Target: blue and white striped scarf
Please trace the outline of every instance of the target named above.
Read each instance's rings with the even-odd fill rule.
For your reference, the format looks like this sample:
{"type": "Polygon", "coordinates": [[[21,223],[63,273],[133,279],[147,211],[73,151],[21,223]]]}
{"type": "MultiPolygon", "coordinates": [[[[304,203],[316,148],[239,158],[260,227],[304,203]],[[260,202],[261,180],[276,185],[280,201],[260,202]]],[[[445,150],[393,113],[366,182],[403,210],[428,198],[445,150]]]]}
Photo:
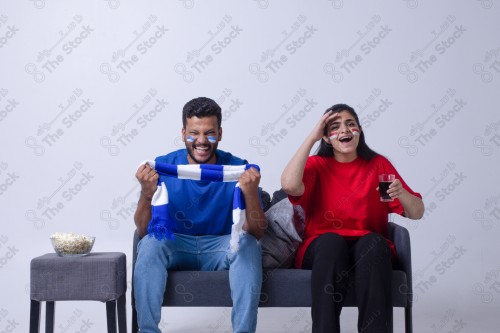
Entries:
{"type": "MultiPolygon", "coordinates": [[[[260,167],[254,164],[240,165],[191,164],[183,165],[176,165],[152,161],[146,161],[141,164],[148,164],[161,175],[183,179],[198,180],[218,182],[237,182],[235,188],[233,199],[233,221],[230,244],[232,252],[236,252],[238,248],[239,237],[242,232],[242,228],[246,221],[246,208],[243,194],[240,189],[238,179],[243,172],[251,167],[253,167],[260,171],[260,167]]],[[[168,210],[168,192],[164,182],[159,182],[152,199],[152,218],[148,226],[148,234],[158,239],[172,239],[174,235],[172,231],[175,225],[175,220],[170,217],[168,210]]]]}

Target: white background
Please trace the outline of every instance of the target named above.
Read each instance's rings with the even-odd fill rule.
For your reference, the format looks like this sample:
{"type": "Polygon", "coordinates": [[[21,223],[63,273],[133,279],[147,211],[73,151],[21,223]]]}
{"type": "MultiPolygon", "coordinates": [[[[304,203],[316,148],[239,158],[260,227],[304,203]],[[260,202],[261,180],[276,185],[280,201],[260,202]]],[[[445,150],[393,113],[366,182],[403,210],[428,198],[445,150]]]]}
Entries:
{"type": "MultiPolygon", "coordinates": [[[[391,217],[411,231],[415,291],[414,332],[497,332],[500,303],[500,196],[498,173],[500,150],[500,38],[500,3],[496,1],[286,1],[269,0],[219,1],[74,1],[24,0],[0,2],[0,269],[0,332],[27,332],[29,321],[29,265],[32,258],[53,251],[48,236],[57,231],[71,231],[96,235],[95,251],[119,251],[127,254],[130,293],[133,217],[139,189],[134,173],[139,162],[181,147],[181,107],[193,97],[208,96],[218,101],[224,111],[223,140],[218,147],[262,166],[261,186],[270,193],[279,189],[282,169],[327,107],[340,102],[352,105],[359,113],[369,146],[388,157],[410,186],[423,195],[427,210],[425,218],[417,222],[391,217]]],[[[163,309],[162,330],[172,332],[226,332],[230,330],[230,309],[163,309]]],[[[56,305],[56,332],[103,332],[105,328],[105,305],[92,302],[61,302],[56,305]]],[[[260,309],[258,332],[310,332],[309,309],[286,309],[260,309]]],[[[344,332],[355,332],[356,309],[344,309],[342,323],[344,332]]],[[[395,332],[402,332],[402,311],[395,310],[395,332]]]]}

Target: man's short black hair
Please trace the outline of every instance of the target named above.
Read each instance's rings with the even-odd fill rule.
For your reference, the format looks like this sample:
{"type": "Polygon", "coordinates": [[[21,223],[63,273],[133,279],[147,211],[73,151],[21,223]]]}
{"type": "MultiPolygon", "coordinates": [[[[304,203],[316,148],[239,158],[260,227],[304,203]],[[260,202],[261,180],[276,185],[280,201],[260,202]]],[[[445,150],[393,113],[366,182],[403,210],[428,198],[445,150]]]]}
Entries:
{"type": "Polygon", "coordinates": [[[211,116],[217,116],[218,126],[220,129],[222,119],[221,108],[215,101],[209,98],[205,97],[198,97],[186,103],[183,109],[182,119],[183,121],[183,128],[185,128],[187,123],[187,119],[195,116],[201,118],[211,116]]]}

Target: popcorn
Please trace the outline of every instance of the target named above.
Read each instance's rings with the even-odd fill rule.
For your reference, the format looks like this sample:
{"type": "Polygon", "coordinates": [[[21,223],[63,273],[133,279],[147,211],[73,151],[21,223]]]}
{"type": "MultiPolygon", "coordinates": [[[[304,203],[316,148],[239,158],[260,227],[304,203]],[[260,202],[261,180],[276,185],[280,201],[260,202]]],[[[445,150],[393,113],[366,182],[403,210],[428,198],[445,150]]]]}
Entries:
{"type": "Polygon", "coordinates": [[[67,255],[84,255],[89,253],[93,246],[94,241],[95,237],[88,236],[84,235],[80,235],[73,233],[62,233],[56,232],[50,236],[53,246],[57,254],[62,256],[67,255]]]}

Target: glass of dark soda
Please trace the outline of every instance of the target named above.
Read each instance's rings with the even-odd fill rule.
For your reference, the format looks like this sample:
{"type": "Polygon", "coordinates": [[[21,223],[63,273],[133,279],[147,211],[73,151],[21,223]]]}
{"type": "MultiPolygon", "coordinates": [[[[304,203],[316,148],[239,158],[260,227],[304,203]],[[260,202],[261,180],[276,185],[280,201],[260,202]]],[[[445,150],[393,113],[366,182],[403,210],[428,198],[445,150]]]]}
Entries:
{"type": "Polygon", "coordinates": [[[380,174],[379,177],[379,185],[380,201],[385,202],[389,202],[393,201],[393,200],[387,192],[388,189],[390,185],[395,179],[395,175],[393,174],[380,174]]]}

